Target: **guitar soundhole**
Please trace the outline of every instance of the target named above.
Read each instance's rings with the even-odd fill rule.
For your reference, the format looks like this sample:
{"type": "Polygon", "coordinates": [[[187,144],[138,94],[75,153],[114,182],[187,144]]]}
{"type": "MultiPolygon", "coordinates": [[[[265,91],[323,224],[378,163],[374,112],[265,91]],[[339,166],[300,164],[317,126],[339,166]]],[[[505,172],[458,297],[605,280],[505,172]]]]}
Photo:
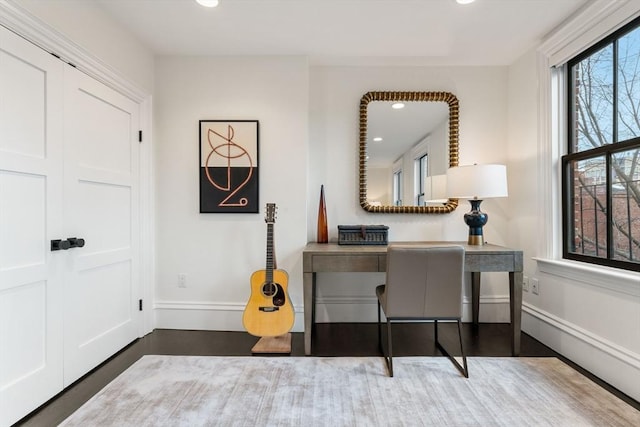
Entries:
{"type": "Polygon", "coordinates": [[[267,297],[271,297],[276,294],[277,290],[276,284],[272,282],[266,282],[265,284],[264,282],[262,289],[263,295],[267,297]]]}
{"type": "Polygon", "coordinates": [[[284,290],[281,285],[271,282],[265,282],[262,287],[262,292],[264,296],[268,297],[272,297],[272,301],[273,305],[279,307],[284,305],[286,301],[285,294],[284,290]]]}

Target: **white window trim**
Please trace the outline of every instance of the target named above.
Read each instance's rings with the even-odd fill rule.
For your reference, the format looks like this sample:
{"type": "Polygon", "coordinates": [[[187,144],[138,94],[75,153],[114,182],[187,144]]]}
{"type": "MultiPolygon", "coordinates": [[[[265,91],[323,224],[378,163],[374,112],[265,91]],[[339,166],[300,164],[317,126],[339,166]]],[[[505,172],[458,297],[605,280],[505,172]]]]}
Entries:
{"type": "Polygon", "coordinates": [[[564,24],[564,26],[549,36],[538,49],[537,56],[539,91],[538,118],[538,183],[540,190],[538,194],[538,228],[546,238],[539,240],[537,263],[540,271],[555,275],[579,280],[590,284],[633,295],[640,294],[640,273],[622,271],[607,267],[570,261],[562,258],[561,165],[560,160],[566,149],[565,85],[563,77],[564,69],[563,64],[576,55],[640,15],[640,3],[633,1],[595,0],[564,24]]]}
{"type": "Polygon", "coordinates": [[[603,288],[635,297],[640,297],[640,274],[630,271],[592,264],[563,259],[558,260],[538,258],[534,258],[537,262],[539,270],[544,273],[559,277],[565,278],[587,284],[591,286],[603,288]]]}

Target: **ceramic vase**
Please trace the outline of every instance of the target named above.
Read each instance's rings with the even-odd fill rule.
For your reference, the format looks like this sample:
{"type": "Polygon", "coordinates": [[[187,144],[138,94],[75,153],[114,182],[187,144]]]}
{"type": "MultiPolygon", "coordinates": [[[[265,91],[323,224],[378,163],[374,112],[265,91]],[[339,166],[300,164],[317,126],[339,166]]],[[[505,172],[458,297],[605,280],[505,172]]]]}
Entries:
{"type": "Polygon", "coordinates": [[[328,228],[326,208],[324,192],[324,187],[325,186],[321,185],[319,206],[318,211],[317,234],[317,243],[328,243],[328,228]]]}

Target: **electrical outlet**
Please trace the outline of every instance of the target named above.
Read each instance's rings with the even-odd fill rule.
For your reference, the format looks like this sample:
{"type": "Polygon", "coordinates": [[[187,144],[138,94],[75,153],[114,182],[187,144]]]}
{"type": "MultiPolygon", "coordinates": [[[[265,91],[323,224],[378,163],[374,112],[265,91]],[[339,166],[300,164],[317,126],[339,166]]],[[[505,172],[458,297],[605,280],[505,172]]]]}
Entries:
{"type": "Polygon", "coordinates": [[[523,281],[522,285],[523,291],[528,292],[529,292],[529,279],[527,276],[523,276],[523,281]]]}
{"type": "Polygon", "coordinates": [[[187,282],[187,275],[183,273],[179,274],[178,275],[178,287],[181,288],[186,288],[187,282]]]}
{"type": "Polygon", "coordinates": [[[538,295],[539,295],[539,282],[537,278],[532,278],[531,281],[531,289],[533,294],[538,295]]]}

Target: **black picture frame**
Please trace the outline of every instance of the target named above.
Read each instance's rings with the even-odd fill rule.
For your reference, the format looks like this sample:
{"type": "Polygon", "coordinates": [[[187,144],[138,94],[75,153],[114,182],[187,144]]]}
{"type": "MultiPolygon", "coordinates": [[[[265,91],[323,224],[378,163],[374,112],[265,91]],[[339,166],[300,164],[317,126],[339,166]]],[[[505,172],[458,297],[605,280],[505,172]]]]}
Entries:
{"type": "Polygon", "coordinates": [[[200,198],[200,213],[259,213],[259,120],[199,120],[199,150],[200,166],[199,170],[200,198]]]}

